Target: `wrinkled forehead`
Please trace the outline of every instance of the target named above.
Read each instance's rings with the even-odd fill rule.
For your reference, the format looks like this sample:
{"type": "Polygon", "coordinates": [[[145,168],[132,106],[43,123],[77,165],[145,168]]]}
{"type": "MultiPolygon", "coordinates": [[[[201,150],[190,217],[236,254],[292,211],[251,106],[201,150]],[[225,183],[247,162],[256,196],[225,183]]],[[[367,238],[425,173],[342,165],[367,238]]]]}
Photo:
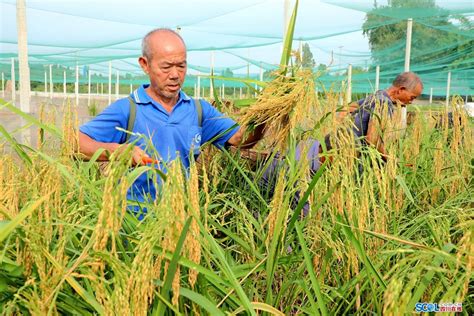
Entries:
{"type": "Polygon", "coordinates": [[[180,56],[185,59],[186,57],[186,46],[180,38],[174,34],[165,32],[158,32],[151,35],[148,39],[148,45],[150,49],[150,52],[153,57],[159,57],[180,56]]]}
{"type": "Polygon", "coordinates": [[[186,66],[187,62],[186,58],[186,54],[180,54],[182,53],[178,54],[170,54],[158,55],[153,58],[155,58],[157,63],[167,65],[182,65],[186,66]]]}

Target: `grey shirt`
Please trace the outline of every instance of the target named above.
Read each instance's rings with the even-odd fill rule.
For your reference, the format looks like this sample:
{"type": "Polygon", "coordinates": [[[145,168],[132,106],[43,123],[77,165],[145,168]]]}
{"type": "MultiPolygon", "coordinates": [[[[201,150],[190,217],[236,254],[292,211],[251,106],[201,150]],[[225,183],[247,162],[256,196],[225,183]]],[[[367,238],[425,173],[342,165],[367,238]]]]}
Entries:
{"type": "MultiPolygon", "coordinates": [[[[394,105],[388,94],[385,90],[380,90],[376,92],[376,93],[358,101],[359,108],[353,112],[351,114],[354,120],[354,126],[352,129],[352,131],[356,140],[360,141],[363,145],[367,145],[365,138],[367,135],[369,122],[373,116],[375,112],[377,106],[385,107],[390,118],[393,114],[393,109],[394,105]]],[[[325,138],[325,142],[327,150],[332,149],[331,140],[330,141],[331,135],[327,135],[325,138]]]]}

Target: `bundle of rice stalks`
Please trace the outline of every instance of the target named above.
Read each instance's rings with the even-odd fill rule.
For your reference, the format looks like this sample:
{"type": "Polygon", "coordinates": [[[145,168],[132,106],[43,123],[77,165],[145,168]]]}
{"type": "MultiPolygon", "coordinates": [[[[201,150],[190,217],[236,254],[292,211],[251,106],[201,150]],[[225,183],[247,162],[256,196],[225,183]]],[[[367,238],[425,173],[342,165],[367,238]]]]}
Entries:
{"type": "Polygon", "coordinates": [[[271,145],[282,151],[286,149],[290,138],[296,136],[297,128],[304,124],[308,117],[315,114],[317,102],[315,91],[314,75],[309,71],[299,70],[292,76],[287,76],[279,75],[265,87],[258,97],[256,102],[244,111],[239,121],[241,125],[251,129],[262,124],[267,124],[266,134],[272,136],[271,145]]]}

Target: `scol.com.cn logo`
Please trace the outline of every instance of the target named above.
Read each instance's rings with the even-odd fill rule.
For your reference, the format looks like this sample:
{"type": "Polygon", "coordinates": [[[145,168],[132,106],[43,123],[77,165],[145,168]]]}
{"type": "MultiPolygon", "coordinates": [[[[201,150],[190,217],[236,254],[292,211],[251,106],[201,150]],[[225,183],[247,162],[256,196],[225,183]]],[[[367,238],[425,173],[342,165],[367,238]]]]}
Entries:
{"type": "Polygon", "coordinates": [[[428,312],[462,312],[463,308],[462,307],[462,303],[433,303],[419,302],[415,304],[415,312],[421,312],[419,313],[428,312]]]}

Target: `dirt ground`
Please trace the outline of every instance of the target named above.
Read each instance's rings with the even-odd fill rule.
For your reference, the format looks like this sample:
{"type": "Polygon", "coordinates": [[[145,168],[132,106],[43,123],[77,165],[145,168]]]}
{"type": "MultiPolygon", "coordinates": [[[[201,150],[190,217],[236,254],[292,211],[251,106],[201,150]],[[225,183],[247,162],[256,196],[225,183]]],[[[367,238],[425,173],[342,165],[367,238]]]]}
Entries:
{"type": "MultiPolygon", "coordinates": [[[[33,92],[30,103],[31,112],[29,114],[35,118],[39,118],[40,107],[43,107],[43,117],[48,121],[53,121],[60,126],[66,106],[70,105],[73,110],[77,110],[79,125],[90,119],[92,113],[88,104],[91,104],[96,107],[96,113],[100,112],[108,103],[108,95],[92,95],[90,102],[87,95],[79,95],[79,105],[75,106],[76,99],[74,94],[70,94],[66,97],[61,93],[55,93],[52,98],[43,93],[33,92]]],[[[0,109],[0,125],[12,136],[19,142],[36,148],[38,136],[38,126],[30,126],[27,121],[4,107],[0,109]]],[[[3,99],[8,102],[11,102],[11,94],[6,93],[3,99]]],[[[19,94],[17,94],[15,103],[19,108],[19,94]]],[[[115,101],[115,94],[111,99],[115,101]]]]}

